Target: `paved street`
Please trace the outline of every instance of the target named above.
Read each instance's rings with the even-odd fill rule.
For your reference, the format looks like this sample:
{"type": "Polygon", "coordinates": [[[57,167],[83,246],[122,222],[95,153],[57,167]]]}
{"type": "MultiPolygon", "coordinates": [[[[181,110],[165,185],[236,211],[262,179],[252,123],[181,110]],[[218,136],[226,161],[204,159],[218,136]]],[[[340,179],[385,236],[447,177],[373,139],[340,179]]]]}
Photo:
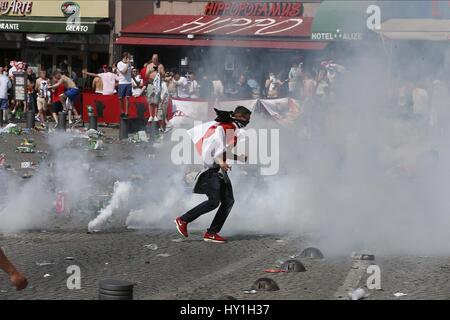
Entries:
{"type": "MultiPolygon", "coordinates": [[[[300,273],[267,274],[262,270],[275,267],[278,260],[297,254],[309,244],[306,239],[269,235],[244,235],[232,237],[230,243],[223,245],[203,243],[200,232],[194,232],[191,239],[178,242],[180,238],[174,231],[133,231],[118,229],[99,234],[87,234],[84,230],[72,231],[38,231],[2,236],[0,242],[7,253],[29,277],[31,287],[18,294],[9,285],[4,274],[0,275],[0,299],[96,299],[98,294],[98,280],[110,278],[127,280],[135,283],[135,299],[219,299],[229,295],[239,299],[336,299],[335,294],[351,270],[352,262],[350,257],[327,257],[322,260],[302,259],[307,271],[300,273]],[[280,287],[280,291],[246,294],[255,280],[267,276],[275,280],[280,287]],[[81,290],[69,290],[66,286],[68,275],[65,270],[71,265],[78,265],[81,270],[81,290]],[[158,249],[154,251],[144,246],[157,243],[158,249]],[[48,265],[38,266],[37,264],[52,263],[48,265]],[[65,260],[70,256],[75,260],[65,260]]],[[[371,290],[367,299],[450,299],[449,275],[450,271],[450,257],[426,257],[396,256],[392,257],[377,257],[376,262],[382,271],[382,290],[371,290]],[[405,297],[397,298],[392,295],[397,292],[406,293],[405,297]]],[[[358,286],[364,286],[367,276],[363,270],[357,270],[362,276],[358,286]]]]}
{"type": "MultiPolygon", "coordinates": [[[[25,291],[18,293],[11,287],[5,274],[0,274],[0,299],[98,299],[98,281],[110,278],[127,280],[135,283],[134,299],[219,299],[230,296],[240,299],[347,299],[350,288],[365,287],[368,275],[365,270],[370,263],[355,264],[350,253],[330,257],[324,249],[325,259],[319,260],[299,258],[306,267],[306,272],[269,274],[262,270],[277,267],[280,261],[300,254],[303,249],[317,245],[310,235],[264,234],[238,234],[230,237],[230,243],[222,245],[202,242],[203,230],[191,230],[191,237],[183,240],[169,223],[166,229],[144,230],[129,230],[124,227],[124,222],[120,217],[113,219],[111,225],[101,233],[87,234],[88,215],[81,219],[77,216],[51,214],[48,225],[28,231],[0,235],[0,245],[11,259],[29,278],[30,286],[25,291]],[[245,293],[257,279],[267,277],[274,279],[280,287],[280,291],[271,292],[245,293]],[[81,271],[81,290],[69,290],[66,284],[68,277],[67,268],[72,265],[79,266],[81,271]],[[149,244],[157,244],[156,251],[149,248],[149,244]]],[[[367,299],[450,299],[450,257],[382,256],[375,253],[376,263],[381,269],[381,290],[370,290],[367,299]],[[408,295],[395,298],[394,293],[403,293],[408,295]]],[[[41,154],[15,154],[14,149],[25,136],[8,135],[0,136],[0,149],[11,166],[8,177],[23,182],[20,161],[44,161],[41,154]]],[[[130,152],[152,152],[151,147],[129,143],[121,144],[113,139],[103,152],[111,156],[98,157],[92,154],[92,159],[105,165],[104,161],[120,161],[130,152]]],[[[39,150],[49,150],[44,134],[32,133],[39,150]]],[[[117,132],[109,128],[108,135],[113,138],[117,132]]]]}

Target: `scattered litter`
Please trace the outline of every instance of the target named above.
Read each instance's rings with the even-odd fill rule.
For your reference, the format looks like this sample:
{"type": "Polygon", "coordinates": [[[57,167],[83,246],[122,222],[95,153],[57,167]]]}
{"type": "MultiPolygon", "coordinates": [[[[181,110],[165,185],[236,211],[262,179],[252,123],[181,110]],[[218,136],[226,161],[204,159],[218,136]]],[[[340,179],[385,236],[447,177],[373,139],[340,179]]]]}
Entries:
{"type": "Polygon", "coordinates": [[[35,144],[33,139],[29,138],[30,139],[25,138],[20,145],[21,146],[26,147],[35,148],[35,144]]]}
{"type": "Polygon", "coordinates": [[[39,266],[44,266],[53,265],[56,263],[50,262],[36,262],[36,265],[39,266]]]}
{"type": "Polygon", "coordinates": [[[21,162],[21,169],[28,169],[33,168],[37,166],[37,163],[35,162],[21,162]]]}
{"type": "Polygon", "coordinates": [[[172,256],[169,254],[165,253],[163,254],[158,254],[157,257],[161,257],[166,258],[172,256]]]}
{"type": "Polygon", "coordinates": [[[247,294],[255,294],[258,292],[255,290],[245,290],[244,293],[247,294]]]}
{"type": "Polygon", "coordinates": [[[20,135],[22,131],[20,127],[19,127],[15,124],[10,123],[5,127],[2,129],[0,129],[0,134],[6,133],[20,135]]]}
{"type": "Polygon", "coordinates": [[[352,259],[357,260],[367,260],[371,261],[375,260],[375,256],[373,254],[361,253],[353,252],[352,255],[352,259]]]}
{"type": "Polygon", "coordinates": [[[176,238],[178,239],[174,239],[170,240],[173,242],[177,242],[177,243],[185,241],[181,238],[176,238]]]}
{"type": "Polygon", "coordinates": [[[103,150],[103,144],[104,144],[102,140],[90,139],[88,143],[89,147],[89,149],[94,150],[103,150]]]}
{"type": "Polygon", "coordinates": [[[44,278],[50,277],[52,275],[48,274],[46,274],[45,273],[44,278]]]}
{"type": "Polygon", "coordinates": [[[274,263],[278,266],[281,266],[285,261],[286,260],[279,259],[274,263]]]}
{"type": "Polygon", "coordinates": [[[278,243],[283,243],[284,241],[285,240],[279,239],[275,241],[278,243]]]}
{"type": "Polygon", "coordinates": [[[107,262],[105,262],[105,265],[109,265],[109,263],[107,262]]]}
{"type": "Polygon", "coordinates": [[[45,230],[41,230],[41,233],[47,233],[47,231],[45,230]]]}
{"type": "Polygon", "coordinates": [[[407,296],[407,294],[403,293],[398,292],[400,293],[395,293],[394,296],[396,297],[400,297],[407,296]]]}
{"type": "Polygon", "coordinates": [[[16,152],[23,153],[35,153],[35,150],[30,147],[27,147],[21,146],[16,148],[16,152]]]}
{"type": "Polygon", "coordinates": [[[73,257],[66,257],[65,260],[70,260],[71,261],[76,259],[73,257]]]}
{"type": "Polygon", "coordinates": [[[273,269],[267,269],[263,270],[263,272],[270,273],[278,273],[287,272],[279,268],[275,268],[273,269]]]}
{"type": "Polygon", "coordinates": [[[158,250],[158,246],[155,244],[150,244],[148,245],[144,245],[145,248],[146,246],[146,248],[154,251],[158,250]]]}
{"type": "Polygon", "coordinates": [[[144,131],[140,131],[128,138],[129,142],[136,143],[144,142],[147,143],[149,142],[149,139],[146,132],[144,131]]]}
{"type": "Polygon", "coordinates": [[[28,179],[32,177],[34,175],[30,173],[26,173],[22,175],[23,180],[24,179],[28,179]]]}
{"type": "Polygon", "coordinates": [[[152,160],[156,159],[156,155],[154,154],[150,154],[149,153],[148,158],[152,160]]]}
{"type": "Polygon", "coordinates": [[[0,290],[1,293],[7,293],[7,291],[5,290],[0,290]]]}
{"type": "Polygon", "coordinates": [[[86,136],[91,139],[98,139],[102,136],[105,135],[101,132],[93,129],[89,129],[86,133],[86,136]]]}
{"type": "Polygon", "coordinates": [[[288,257],[291,259],[295,259],[300,256],[298,255],[292,255],[288,257]]]}
{"type": "Polygon", "coordinates": [[[368,296],[369,295],[365,293],[367,292],[362,288],[358,288],[349,293],[349,297],[350,296],[352,300],[359,300],[364,298],[368,296]]]}

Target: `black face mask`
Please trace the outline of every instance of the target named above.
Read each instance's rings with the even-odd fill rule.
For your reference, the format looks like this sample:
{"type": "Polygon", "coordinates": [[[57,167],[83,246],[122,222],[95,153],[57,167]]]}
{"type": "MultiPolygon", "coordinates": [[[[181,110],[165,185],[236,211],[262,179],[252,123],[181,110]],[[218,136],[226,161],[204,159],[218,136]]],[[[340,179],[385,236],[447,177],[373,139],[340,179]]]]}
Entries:
{"type": "Polygon", "coordinates": [[[246,127],[249,123],[249,121],[240,120],[236,119],[234,119],[235,123],[237,124],[238,128],[242,128],[246,127]]]}

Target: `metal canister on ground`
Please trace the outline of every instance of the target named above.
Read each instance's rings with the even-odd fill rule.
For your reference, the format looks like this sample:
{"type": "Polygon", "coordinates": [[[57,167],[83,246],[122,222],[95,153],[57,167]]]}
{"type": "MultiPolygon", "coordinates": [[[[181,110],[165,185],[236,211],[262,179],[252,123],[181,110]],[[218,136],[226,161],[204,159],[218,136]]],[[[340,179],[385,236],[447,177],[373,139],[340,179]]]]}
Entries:
{"type": "Polygon", "coordinates": [[[59,191],[61,192],[58,192],[56,202],[56,213],[58,214],[62,214],[67,211],[67,192],[63,191],[59,191]]]}
{"type": "Polygon", "coordinates": [[[133,300],[133,290],[134,284],[130,282],[126,281],[118,280],[113,280],[110,279],[106,280],[100,281],[99,286],[99,300],[133,300]]]}

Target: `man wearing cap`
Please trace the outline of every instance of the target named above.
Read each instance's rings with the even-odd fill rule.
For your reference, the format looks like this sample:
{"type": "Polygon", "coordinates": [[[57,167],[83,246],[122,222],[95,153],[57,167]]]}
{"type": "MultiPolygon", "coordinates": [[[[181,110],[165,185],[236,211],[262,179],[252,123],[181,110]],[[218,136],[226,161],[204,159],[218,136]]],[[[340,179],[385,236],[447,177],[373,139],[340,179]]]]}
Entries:
{"type": "Polygon", "coordinates": [[[231,149],[235,147],[242,128],[248,125],[251,115],[251,111],[242,106],[238,106],[234,112],[219,111],[215,109],[218,116],[214,121],[197,126],[188,131],[195,145],[197,152],[201,155],[205,168],[197,177],[193,192],[200,194],[206,194],[208,199],[191,210],[182,216],[175,219],[175,223],[180,234],[188,238],[187,225],[197,219],[202,215],[214,210],[219,207],[210,227],[204,235],[204,241],[218,243],[225,243],[227,240],[219,235],[219,234],[234,204],[234,199],[232,185],[227,173],[231,168],[227,163],[227,159],[232,159],[236,161],[246,162],[248,158],[244,155],[237,156],[231,153],[231,149]]]}

